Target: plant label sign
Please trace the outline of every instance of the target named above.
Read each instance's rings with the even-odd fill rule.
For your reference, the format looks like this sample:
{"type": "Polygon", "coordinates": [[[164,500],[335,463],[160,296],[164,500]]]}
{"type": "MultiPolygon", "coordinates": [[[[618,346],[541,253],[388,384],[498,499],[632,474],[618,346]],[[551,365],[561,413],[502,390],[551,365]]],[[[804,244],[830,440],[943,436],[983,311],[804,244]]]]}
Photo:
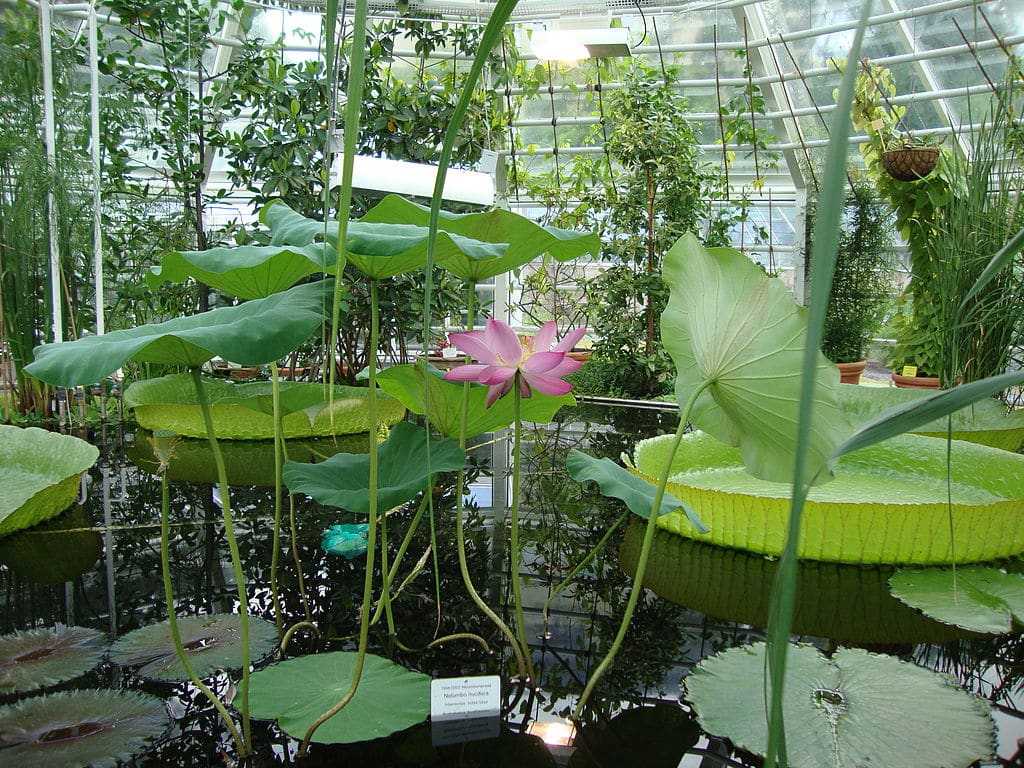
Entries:
{"type": "Polygon", "coordinates": [[[432,743],[436,746],[498,737],[500,733],[500,676],[457,677],[431,680],[431,721],[432,743]]]}

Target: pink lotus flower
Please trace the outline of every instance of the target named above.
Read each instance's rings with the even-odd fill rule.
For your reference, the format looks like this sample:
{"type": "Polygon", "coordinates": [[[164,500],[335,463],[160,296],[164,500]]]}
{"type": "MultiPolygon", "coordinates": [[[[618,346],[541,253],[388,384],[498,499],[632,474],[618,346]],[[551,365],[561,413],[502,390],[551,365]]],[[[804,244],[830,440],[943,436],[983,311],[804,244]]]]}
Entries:
{"type": "Polygon", "coordinates": [[[508,324],[489,318],[485,330],[450,334],[449,339],[453,345],[480,362],[454,368],[445,375],[445,380],[462,382],[475,381],[490,387],[485,405],[489,408],[496,400],[509,392],[517,382],[522,397],[529,398],[533,390],[548,395],[561,395],[570,392],[573,386],[561,378],[578,370],[583,364],[565,356],[587,331],[585,327],[571,330],[563,339],[553,346],[557,330],[555,322],[547,322],[535,336],[519,337],[508,324]]]}

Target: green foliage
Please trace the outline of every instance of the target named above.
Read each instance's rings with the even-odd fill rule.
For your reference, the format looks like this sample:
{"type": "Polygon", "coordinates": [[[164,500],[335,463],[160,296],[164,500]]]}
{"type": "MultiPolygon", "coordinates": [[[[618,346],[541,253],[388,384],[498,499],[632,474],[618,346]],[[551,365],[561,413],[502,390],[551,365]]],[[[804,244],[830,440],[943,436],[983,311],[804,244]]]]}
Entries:
{"type": "MultiPolygon", "coordinates": [[[[846,199],[821,347],[826,357],[835,362],[850,362],[862,360],[869,340],[879,328],[892,291],[892,267],[894,240],[892,233],[891,215],[871,186],[857,175],[846,199]]],[[[812,234],[816,209],[815,201],[810,200],[806,220],[808,243],[812,234]]],[[[810,264],[812,279],[815,268],[810,264]]]]}

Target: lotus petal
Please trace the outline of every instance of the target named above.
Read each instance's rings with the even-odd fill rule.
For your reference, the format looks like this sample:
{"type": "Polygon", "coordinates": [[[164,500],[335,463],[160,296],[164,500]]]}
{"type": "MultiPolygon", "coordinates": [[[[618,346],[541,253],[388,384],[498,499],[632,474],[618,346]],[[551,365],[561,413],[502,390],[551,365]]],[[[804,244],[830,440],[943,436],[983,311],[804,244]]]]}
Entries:
{"type": "Polygon", "coordinates": [[[83,675],[99,664],[105,652],[104,634],[96,630],[80,627],[69,627],[58,625],[53,629],[34,629],[19,631],[0,637],[0,691],[7,694],[24,692],[52,686],[83,675]]]}
{"type": "MultiPolygon", "coordinates": [[[[203,677],[222,669],[238,668],[241,657],[241,641],[240,618],[237,614],[211,614],[198,616],[184,616],[177,619],[181,641],[197,675],[203,677]]],[[[188,676],[176,653],[171,635],[169,621],[145,626],[127,634],[114,643],[109,651],[111,660],[125,666],[143,665],[136,671],[140,677],[163,680],[187,680],[188,676]]],[[[258,658],[271,651],[277,645],[278,637],[275,625],[257,617],[249,616],[249,641],[251,657],[258,658]]]]}
{"type": "MultiPolygon", "coordinates": [[[[302,738],[314,720],[334,705],[348,691],[357,654],[353,652],[332,652],[293,658],[253,673],[250,679],[250,710],[253,717],[276,721],[284,731],[295,738],[302,738]]],[[[348,705],[314,732],[313,741],[320,743],[350,743],[383,737],[424,721],[429,713],[430,678],[426,675],[410,671],[378,656],[367,654],[358,690],[348,705]]]]}
{"type": "Polygon", "coordinates": [[[80,475],[95,463],[99,453],[97,448],[77,438],[36,428],[22,428],[5,425],[0,425],[0,500],[0,536],[30,527],[57,515],[71,504],[78,495],[80,475]]]}
{"type": "MultiPolygon", "coordinates": [[[[789,765],[793,768],[820,768],[824,766],[966,766],[993,755],[994,725],[985,703],[948,683],[942,676],[892,657],[868,653],[864,650],[841,648],[829,659],[812,646],[791,646],[787,660],[784,704],[789,765]]],[[[705,731],[728,738],[744,750],[763,755],[767,752],[767,729],[764,700],[766,660],[764,643],[731,649],[701,662],[684,682],[688,696],[705,731]]]]}
{"type": "Polygon", "coordinates": [[[107,690],[81,690],[53,694],[27,699],[0,709],[0,766],[43,768],[112,768],[140,751],[147,741],[159,735],[167,725],[167,713],[160,699],[142,693],[107,690]]]}

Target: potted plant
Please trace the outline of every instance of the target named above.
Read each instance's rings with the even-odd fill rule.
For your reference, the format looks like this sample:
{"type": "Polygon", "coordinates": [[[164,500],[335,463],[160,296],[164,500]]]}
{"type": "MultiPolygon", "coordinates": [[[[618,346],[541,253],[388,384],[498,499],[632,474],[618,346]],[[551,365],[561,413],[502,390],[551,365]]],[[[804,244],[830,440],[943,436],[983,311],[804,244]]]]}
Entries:
{"type": "Polygon", "coordinates": [[[926,177],[932,173],[937,165],[939,157],[939,148],[933,144],[930,137],[916,137],[904,136],[897,146],[890,145],[882,154],[882,166],[889,175],[899,181],[908,182],[917,181],[926,177]]]}
{"type": "MultiPolygon", "coordinates": [[[[839,367],[843,383],[857,384],[866,365],[865,353],[868,342],[879,327],[891,289],[891,262],[893,245],[891,215],[872,188],[863,177],[853,175],[851,187],[846,197],[834,273],[825,320],[822,343],[822,352],[839,367]]],[[[816,200],[808,203],[807,226],[808,240],[816,217],[816,200]]],[[[813,275],[813,263],[809,265],[813,275]]]]}

